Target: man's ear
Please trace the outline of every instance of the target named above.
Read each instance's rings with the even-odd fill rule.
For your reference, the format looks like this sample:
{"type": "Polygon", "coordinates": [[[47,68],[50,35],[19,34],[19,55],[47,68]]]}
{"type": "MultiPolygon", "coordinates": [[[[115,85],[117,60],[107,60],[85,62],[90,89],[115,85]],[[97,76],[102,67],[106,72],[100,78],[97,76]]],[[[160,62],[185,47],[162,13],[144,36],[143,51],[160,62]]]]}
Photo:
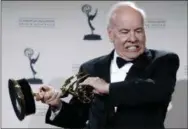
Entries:
{"type": "Polygon", "coordinates": [[[108,27],[107,30],[108,35],[110,42],[113,42],[114,38],[114,36],[113,31],[111,27],[108,27]]]}

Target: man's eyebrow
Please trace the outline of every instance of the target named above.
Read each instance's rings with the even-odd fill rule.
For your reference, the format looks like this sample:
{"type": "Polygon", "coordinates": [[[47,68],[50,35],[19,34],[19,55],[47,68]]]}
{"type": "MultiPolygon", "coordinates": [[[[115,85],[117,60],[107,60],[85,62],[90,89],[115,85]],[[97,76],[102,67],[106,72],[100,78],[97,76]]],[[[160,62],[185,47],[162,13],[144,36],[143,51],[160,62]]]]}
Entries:
{"type": "Polygon", "coordinates": [[[139,27],[135,29],[135,31],[139,30],[143,30],[143,27],[139,27]]]}
{"type": "Polygon", "coordinates": [[[130,29],[128,29],[123,28],[123,29],[118,30],[120,31],[130,31],[130,29]]]}

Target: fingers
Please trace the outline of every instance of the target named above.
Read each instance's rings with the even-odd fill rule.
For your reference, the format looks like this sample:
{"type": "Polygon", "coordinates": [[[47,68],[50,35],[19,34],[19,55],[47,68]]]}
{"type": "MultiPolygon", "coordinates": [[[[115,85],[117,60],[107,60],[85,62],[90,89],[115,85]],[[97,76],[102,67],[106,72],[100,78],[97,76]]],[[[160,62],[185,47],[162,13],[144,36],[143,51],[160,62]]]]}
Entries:
{"type": "Polygon", "coordinates": [[[60,99],[61,93],[56,90],[55,90],[52,96],[47,100],[46,99],[46,103],[50,103],[52,101],[57,101],[55,100],[60,99]]]}
{"type": "Polygon", "coordinates": [[[35,96],[37,101],[40,101],[44,103],[52,97],[55,92],[55,89],[53,87],[44,85],[40,87],[39,90],[39,92],[35,95],[37,96],[35,96]]]}
{"type": "Polygon", "coordinates": [[[93,92],[95,94],[100,94],[100,92],[98,92],[98,91],[94,89],[93,92]]]}
{"type": "Polygon", "coordinates": [[[36,93],[36,94],[35,98],[36,96],[36,101],[39,101],[43,99],[44,93],[45,92],[43,92],[36,93]]]}
{"type": "Polygon", "coordinates": [[[90,77],[86,79],[82,82],[78,84],[82,86],[83,85],[89,85],[89,83],[90,77]]]}
{"type": "MultiPolygon", "coordinates": [[[[81,83],[79,85],[83,86],[84,85],[88,86],[87,85],[92,87],[95,88],[95,87],[96,81],[100,78],[96,77],[89,77],[86,79],[81,83]]],[[[99,92],[95,89],[93,91],[94,94],[100,94],[100,92],[99,92]]]]}
{"type": "Polygon", "coordinates": [[[50,99],[46,101],[46,103],[52,106],[56,106],[59,105],[60,101],[61,92],[60,94],[60,92],[56,92],[52,97],[51,99],[50,97],[50,99]]]}
{"type": "Polygon", "coordinates": [[[55,93],[56,94],[55,90],[56,89],[52,88],[50,90],[43,92],[45,93],[43,97],[44,102],[46,103],[46,101],[48,101],[51,97],[52,99],[52,95],[53,97],[55,93]]]}
{"type": "Polygon", "coordinates": [[[39,92],[46,91],[48,91],[53,87],[49,86],[43,85],[39,88],[39,92]]]}
{"type": "Polygon", "coordinates": [[[61,92],[56,90],[54,90],[56,89],[50,86],[41,86],[39,90],[39,93],[37,94],[36,99],[41,101],[43,103],[48,104],[54,107],[58,106],[61,101],[60,102],[61,92]],[[45,89],[42,89],[43,88],[45,89]]]}
{"type": "Polygon", "coordinates": [[[92,86],[94,82],[99,78],[97,77],[90,77],[86,78],[82,83],[79,83],[79,85],[88,85],[92,86]]]}

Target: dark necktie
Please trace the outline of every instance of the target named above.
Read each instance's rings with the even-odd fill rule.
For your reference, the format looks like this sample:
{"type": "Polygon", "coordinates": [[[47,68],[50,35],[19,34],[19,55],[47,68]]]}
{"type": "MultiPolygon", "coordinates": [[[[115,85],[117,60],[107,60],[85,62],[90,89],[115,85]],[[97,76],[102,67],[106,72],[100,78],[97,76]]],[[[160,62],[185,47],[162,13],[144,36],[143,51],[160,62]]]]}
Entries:
{"type": "Polygon", "coordinates": [[[120,68],[126,64],[129,63],[133,63],[133,61],[127,61],[122,58],[118,57],[117,56],[116,62],[119,68],[120,68]]]}

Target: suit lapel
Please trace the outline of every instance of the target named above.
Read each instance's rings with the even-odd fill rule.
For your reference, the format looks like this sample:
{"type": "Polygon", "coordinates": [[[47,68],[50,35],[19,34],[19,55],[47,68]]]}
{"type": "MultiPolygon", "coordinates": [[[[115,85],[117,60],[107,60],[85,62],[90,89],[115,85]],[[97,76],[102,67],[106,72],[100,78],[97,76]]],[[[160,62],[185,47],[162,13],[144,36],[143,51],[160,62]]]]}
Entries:
{"type": "MultiPolygon", "coordinates": [[[[127,80],[139,77],[143,75],[143,72],[150,62],[151,60],[151,53],[147,48],[144,53],[135,60],[133,65],[130,69],[125,79],[126,80],[127,80]]],[[[97,76],[104,79],[106,82],[110,82],[110,66],[112,58],[113,58],[114,51],[114,49],[111,53],[103,57],[95,64],[96,76],[97,76]]]]}
{"type": "Polygon", "coordinates": [[[111,53],[101,58],[100,61],[95,64],[96,73],[98,77],[103,78],[106,82],[110,82],[110,67],[111,61],[113,57],[114,49],[111,53]]]}
{"type": "Polygon", "coordinates": [[[144,53],[135,60],[133,65],[130,69],[125,79],[126,80],[128,80],[133,79],[138,77],[143,76],[143,73],[146,67],[150,63],[151,57],[151,53],[150,51],[146,49],[144,53]]]}

